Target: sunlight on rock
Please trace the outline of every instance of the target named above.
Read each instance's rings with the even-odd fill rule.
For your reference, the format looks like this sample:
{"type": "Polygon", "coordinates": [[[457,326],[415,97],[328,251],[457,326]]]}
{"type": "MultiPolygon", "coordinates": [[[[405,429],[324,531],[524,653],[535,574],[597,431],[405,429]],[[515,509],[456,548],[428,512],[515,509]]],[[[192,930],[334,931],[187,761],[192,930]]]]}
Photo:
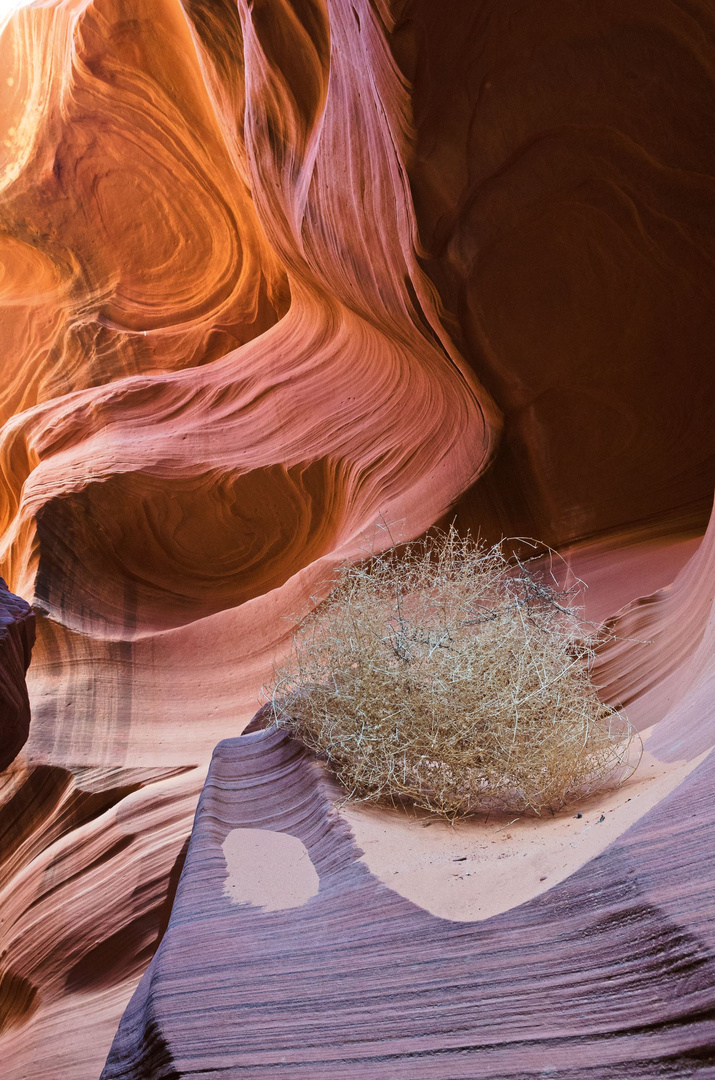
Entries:
{"type": "Polygon", "coordinates": [[[305,846],[298,838],[287,833],[258,829],[233,829],[222,845],[228,871],[224,892],[234,903],[250,904],[271,911],[300,907],[318,893],[319,878],[305,846]]]}

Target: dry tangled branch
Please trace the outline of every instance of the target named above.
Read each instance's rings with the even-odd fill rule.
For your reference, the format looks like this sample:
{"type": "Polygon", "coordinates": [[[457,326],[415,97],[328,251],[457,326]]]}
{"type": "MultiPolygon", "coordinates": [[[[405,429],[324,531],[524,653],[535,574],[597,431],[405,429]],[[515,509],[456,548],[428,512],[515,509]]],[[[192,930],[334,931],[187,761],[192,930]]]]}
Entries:
{"type": "Polygon", "coordinates": [[[538,813],[623,780],[632,769],[627,763],[634,733],[626,717],[600,702],[589,676],[595,640],[572,610],[572,592],[558,589],[554,575],[507,556],[503,544],[488,548],[452,529],[398,551],[393,549],[362,564],[342,567],[331,595],[300,625],[288,665],[277,671],[270,692],[274,719],[327,760],[351,798],[409,801],[448,817],[490,809],[538,813]]]}

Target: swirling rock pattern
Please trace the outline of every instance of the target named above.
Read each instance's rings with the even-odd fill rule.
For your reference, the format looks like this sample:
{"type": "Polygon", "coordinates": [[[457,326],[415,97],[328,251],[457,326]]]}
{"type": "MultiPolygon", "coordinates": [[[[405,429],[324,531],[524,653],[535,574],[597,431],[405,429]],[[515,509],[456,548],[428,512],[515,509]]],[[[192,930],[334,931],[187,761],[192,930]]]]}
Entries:
{"type": "Polygon", "coordinates": [[[35,621],[33,612],[25,601],[10,592],[0,577],[0,771],[11,764],[27,740],[30,724],[30,707],[25,678],[35,637],[35,621]]]}
{"type": "MultiPolygon", "coordinates": [[[[635,640],[603,654],[603,680],[645,728],[661,718],[661,754],[678,755],[677,726],[694,753],[707,749],[711,539],[683,570],[706,523],[712,487],[712,9],[704,0],[455,0],[447,16],[427,0],[43,0],[0,12],[0,572],[38,614],[33,664],[28,672],[33,721],[25,753],[0,778],[0,1059],[10,1080],[97,1077],[124,1007],[161,935],[207,762],[217,741],[236,735],[252,713],[273,658],[284,646],[296,616],[322,589],[338,561],[418,534],[456,508],[459,522],[489,535],[536,533],[594,574],[593,609],[602,619],[646,593],[652,601],[623,609],[615,617],[630,638],[654,637],[649,659],[635,640]]],[[[366,980],[377,979],[359,909],[349,912],[349,894],[376,904],[375,937],[414,961],[414,930],[444,951],[438,976],[468,1011],[471,999],[459,975],[458,942],[494,944],[504,958],[505,926],[537,962],[540,948],[574,962],[562,984],[548,980],[548,1003],[565,1009],[575,1033],[553,1067],[582,1045],[597,1076],[616,1068],[603,1048],[632,1058],[630,1080],[653,1048],[666,1072],[670,1046],[683,1076],[688,1026],[677,1018],[692,1014],[692,1061],[702,1065],[701,971],[711,971],[692,912],[707,905],[693,876],[693,902],[666,902],[666,870],[690,874],[702,796],[670,797],[679,814],[692,805],[692,833],[664,824],[664,808],[638,825],[637,841],[619,841],[619,863],[596,863],[491,929],[459,931],[418,913],[358,869],[348,834],[325,816],[325,801],[309,761],[296,764],[297,789],[268,785],[280,829],[302,790],[345,892],[327,909],[322,890],[304,911],[327,915],[364,946],[366,980]],[[634,925],[634,960],[623,968],[624,1008],[660,1028],[629,1035],[608,985],[574,990],[577,966],[615,971],[634,925]],[[639,850],[636,915],[620,879],[639,850]],[[646,954],[663,942],[678,992],[646,954]],[[615,935],[595,915],[587,890],[598,887],[615,935]],[[584,1025],[568,1010],[583,997],[584,1025]],[[597,1000],[608,1003],[601,1039],[597,1000]],[[597,941],[615,965],[601,969],[597,941]]],[[[365,1069],[458,1076],[474,1056],[460,1059],[428,988],[420,1049],[409,1047],[405,969],[390,975],[401,1010],[390,1050],[390,1023],[364,1007],[383,1061],[366,1050],[365,1069]]],[[[526,985],[521,1005],[514,1000],[515,1075],[529,1071],[529,1014],[542,1050],[549,1020],[526,985]]],[[[154,971],[127,1014],[110,1068],[130,1069],[158,978],[154,971]]],[[[255,783],[293,752],[256,738],[255,783]]],[[[172,995],[149,1039],[167,1039],[168,1055],[185,1053],[170,1030],[172,995]]],[[[320,1068],[345,1074],[331,1041],[350,1015],[338,1010],[320,1068]]],[[[227,908],[247,948],[262,916],[227,908]]],[[[225,820],[258,821],[243,798],[229,797],[225,820]]],[[[176,979],[175,934],[167,938],[158,968],[176,979]]],[[[707,762],[686,782],[699,793],[707,762]]],[[[490,1049],[498,1076],[506,1049],[490,1049]]],[[[195,838],[192,867],[208,856],[195,838]]],[[[156,1077],[174,1068],[153,1058],[156,1077]]]]}
{"type": "Polygon", "coordinates": [[[387,13],[361,5],[284,4],[225,7],[169,0],[98,2],[23,9],[5,29],[6,47],[15,65],[11,91],[40,70],[30,45],[42,35],[58,90],[26,138],[33,141],[27,166],[4,190],[4,226],[14,246],[5,279],[9,307],[23,318],[42,288],[57,318],[16,352],[0,455],[3,490],[0,561],[11,581],[43,613],[35,675],[36,749],[66,763],[97,763],[96,709],[113,718],[102,737],[101,761],[128,765],[148,762],[139,742],[127,747],[123,720],[153,714],[149,742],[174,734],[178,714],[202,729],[201,744],[173,739],[175,755],[192,764],[223,734],[228,717],[252,715],[257,687],[253,671],[247,701],[235,641],[246,632],[265,636],[249,648],[264,675],[294,613],[340,558],[389,542],[383,520],[398,538],[417,534],[432,523],[487,466],[496,444],[500,414],[441,324],[436,293],[418,264],[416,226],[404,163],[410,136],[407,89],[386,42],[387,13]],[[214,672],[214,717],[207,724],[204,698],[189,694],[155,652],[168,656],[214,672]],[[84,689],[102,667],[101,701],[84,689]],[[224,659],[216,657],[215,639],[228,643],[224,659]]]}

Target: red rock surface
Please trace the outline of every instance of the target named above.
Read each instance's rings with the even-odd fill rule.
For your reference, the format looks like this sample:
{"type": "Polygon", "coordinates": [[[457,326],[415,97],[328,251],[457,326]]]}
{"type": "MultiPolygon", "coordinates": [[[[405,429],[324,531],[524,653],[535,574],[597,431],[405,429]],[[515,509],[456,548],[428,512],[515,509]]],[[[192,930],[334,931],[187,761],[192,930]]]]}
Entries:
{"type": "Polygon", "coordinates": [[[658,725],[654,737],[654,748],[659,757],[668,760],[699,754],[712,746],[712,726],[715,721],[715,509],[708,529],[697,551],[669,585],[624,607],[606,623],[614,636],[602,653],[594,675],[605,697],[625,707],[633,722],[642,726],[658,725]]]}
{"type": "Polygon", "coordinates": [[[204,775],[196,770],[134,770],[62,767],[30,763],[20,758],[0,778],[0,907],[2,911],[0,962],[0,1038],[4,1076],[44,1075],[53,1078],[98,1075],[120,1015],[167,924],[173,896],[185,852],[186,831],[204,775]],[[81,1026],[90,1022],[90,1035],[81,1026]]]}
{"type": "MultiPolygon", "coordinates": [[[[215,743],[241,732],[299,613],[342,558],[409,535],[451,515],[488,536],[529,533],[563,546],[572,569],[590,581],[589,612],[628,631],[602,658],[602,679],[644,729],[659,721],[649,746],[668,760],[711,747],[712,536],[697,552],[712,499],[713,184],[713,9],[703,0],[536,0],[456,0],[446,8],[423,0],[45,0],[0,9],[0,574],[37,610],[37,643],[27,681],[34,719],[25,752],[0,777],[0,1059],[7,1079],[89,1080],[99,1074],[121,1015],[163,931],[204,773],[215,743]]],[[[364,1068],[445,1075],[477,1076],[474,1053],[455,1058],[445,1010],[455,998],[455,1031],[501,1079],[513,1049],[513,1076],[550,1068],[573,1070],[577,1046],[594,1076],[647,1076],[649,1046],[672,1076],[705,1066],[702,978],[710,977],[708,760],[602,857],[538,899],[479,928],[450,927],[394,896],[356,864],[350,837],[330,819],[312,765],[294,759],[296,789],[269,780],[289,752],[256,735],[215,759],[271,791],[270,821],[296,822],[298,792],[305,791],[331,888],[297,913],[271,916],[290,955],[289,927],[305,929],[316,974],[307,1003],[335,1004],[334,1027],[324,1026],[322,1069],[346,1075],[336,1038],[385,1040],[364,1068]],[[350,1005],[347,975],[377,995],[350,1005]],[[499,1036],[494,1001],[504,1008],[512,1043],[499,1036]],[[425,974],[411,968],[423,934],[425,974]]],[[[201,916],[178,956],[173,931],[123,1025],[115,1058],[130,1069],[142,1024],[186,1065],[173,1011],[176,964],[209,965],[195,992],[210,994],[226,918],[247,950],[243,974],[275,1022],[249,1045],[270,1053],[289,991],[307,985],[281,965],[263,915],[233,909],[213,922],[223,887],[213,862],[203,911],[191,867],[176,911],[201,916]],[[273,952],[271,981],[259,977],[262,940],[273,952]],[[154,1028],[148,1019],[155,997],[164,1011],[154,1028]]],[[[313,1036],[320,1017],[297,1011],[284,1037],[300,1050],[303,1020],[313,1036]]],[[[224,821],[259,821],[249,801],[230,795],[224,821]]],[[[197,872],[218,843],[219,825],[191,853],[197,872]]],[[[228,1012],[243,990],[220,982],[228,1012]]]]}
{"type": "Polygon", "coordinates": [[[10,592],[0,577],[0,770],[7,768],[18,754],[28,737],[30,722],[30,707],[25,679],[35,637],[35,619],[31,609],[25,601],[10,592]]]}
{"type": "Polygon", "coordinates": [[[440,300],[417,262],[417,228],[404,163],[410,149],[409,94],[387,45],[381,14],[366,4],[359,18],[349,6],[186,6],[175,0],[99,0],[22,9],[8,25],[2,42],[17,72],[3,88],[15,137],[27,139],[27,162],[2,195],[4,228],[10,236],[5,278],[7,309],[20,326],[5,402],[9,418],[1,439],[0,561],[12,585],[43,611],[33,683],[36,752],[65,763],[152,764],[158,740],[177,763],[203,759],[237,716],[251,717],[261,680],[289,627],[286,622],[338,559],[387,540],[383,518],[397,537],[418,534],[440,516],[487,466],[497,441],[500,414],[440,322],[440,300]],[[23,79],[43,77],[32,42],[43,40],[56,93],[36,113],[23,79]],[[197,689],[209,674],[212,706],[197,689]],[[29,316],[37,332],[21,337],[29,316]],[[98,734],[97,709],[107,718],[98,734]]]}
{"type": "Polygon", "coordinates": [[[608,694],[626,697],[658,725],[647,747],[667,761],[706,751],[703,762],[668,796],[587,865],[538,897],[477,924],[434,918],[370,875],[313,758],[282,732],[269,728],[219,743],[209,770],[167,934],[123,1017],[101,1080],[138,1080],[143,1077],[233,1074],[259,1078],[284,1070],[292,1077],[461,1077],[472,1080],[550,1075],[562,1080],[712,1076],[715,1065],[715,861],[708,838],[715,826],[715,755],[715,642],[714,516],[703,542],[670,587],[628,605],[611,620],[617,636],[599,659],[608,694]],[[226,891],[225,839],[235,829],[282,831],[303,842],[319,877],[319,893],[299,907],[276,912],[248,903],[236,906],[226,891]],[[647,639],[654,663],[643,665],[647,639]]]}
{"type": "Polygon", "coordinates": [[[667,0],[535,0],[454,0],[445,11],[428,0],[408,0],[399,6],[394,49],[409,81],[417,141],[408,166],[427,270],[455,319],[449,323],[458,344],[506,416],[495,467],[459,501],[459,520],[490,535],[529,534],[558,545],[607,529],[686,524],[704,529],[712,500],[713,341],[715,309],[709,299],[713,286],[715,141],[711,104],[715,33],[715,10],[707,1],[672,4],[667,0]]]}

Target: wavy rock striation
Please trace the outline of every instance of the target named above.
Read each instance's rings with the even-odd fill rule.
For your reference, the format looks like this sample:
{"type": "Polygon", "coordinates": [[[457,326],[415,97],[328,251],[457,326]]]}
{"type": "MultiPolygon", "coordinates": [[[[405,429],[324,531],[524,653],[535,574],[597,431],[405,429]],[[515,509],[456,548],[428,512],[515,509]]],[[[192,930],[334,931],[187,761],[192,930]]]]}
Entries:
{"type": "Polygon", "coordinates": [[[283,733],[269,729],[218,745],[201,799],[169,928],[122,1021],[101,1080],[239,1074],[256,1079],[284,1071],[292,1077],[487,1078],[551,1076],[565,1080],[710,1076],[715,1035],[715,910],[712,865],[703,873],[703,837],[715,822],[711,793],[715,766],[712,755],[668,798],[593,862],[541,897],[483,923],[455,923],[434,917],[400,897],[369,873],[345,825],[334,811],[315,762],[283,733]],[[277,911],[232,903],[225,891],[227,868],[221,845],[236,828],[287,833],[304,843],[320,880],[318,894],[300,907],[277,911]]]}
{"type": "Polygon", "coordinates": [[[712,632],[715,513],[701,545],[670,586],[629,604],[609,622],[616,636],[598,659],[607,694],[628,697],[629,709],[657,724],[647,748],[665,761],[706,753],[704,760],[674,790],[596,858],[540,896],[477,924],[434,918],[371,875],[344,821],[334,810],[332,789],[312,756],[277,729],[260,730],[266,718],[259,712],[243,737],[218,744],[201,799],[168,931],[125,1013],[101,1079],[122,1080],[235,1072],[258,1078],[288,1067],[291,1076],[436,1077],[486,1078],[553,1076],[565,1080],[710,1076],[715,1058],[715,854],[708,839],[715,825],[712,791],[715,774],[715,706],[712,632]],[[282,832],[304,845],[319,879],[318,893],[298,907],[269,901],[282,891],[274,884],[265,896],[254,893],[254,876],[281,875],[280,859],[271,869],[271,838],[282,832]],[[266,829],[263,868],[246,860],[230,866],[227,845],[266,829]]]}
{"type": "MultiPolygon", "coordinates": [[[[94,717],[98,705],[111,718],[100,751],[106,763],[140,763],[143,748],[127,749],[120,731],[136,717],[154,716],[149,742],[174,731],[177,715],[203,728],[199,753],[207,754],[230,716],[255,711],[255,674],[248,702],[235,643],[246,626],[266,639],[250,649],[264,674],[294,612],[340,559],[389,541],[384,520],[398,537],[415,536],[442,514],[486,467],[496,446],[500,414],[441,324],[439,302],[417,259],[417,230],[405,167],[410,135],[408,90],[386,43],[390,17],[365,2],[221,6],[153,0],[150,15],[143,2],[96,2],[23,9],[8,26],[3,40],[13,62],[12,101],[23,77],[40,72],[31,45],[40,34],[50,55],[56,92],[33,127],[27,167],[4,190],[4,222],[14,248],[3,284],[20,319],[45,287],[54,328],[13,353],[13,393],[0,444],[2,503],[0,561],[12,583],[43,612],[35,685],[38,752],[95,764],[94,717]],[[215,717],[206,724],[204,697],[188,693],[156,651],[191,667],[194,686],[207,666],[215,674],[215,717]],[[104,671],[100,703],[85,691],[99,665],[104,671]],[[230,643],[220,661],[214,639],[230,643]]],[[[198,746],[189,739],[175,753],[194,763],[198,746]]]]}
{"type": "MultiPolygon", "coordinates": [[[[160,938],[211,749],[241,730],[294,623],[341,560],[418,534],[448,513],[488,536],[529,532],[573,548],[568,561],[594,580],[592,612],[599,620],[655,589],[654,600],[620,610],[615,625],[656,645],[621,640],[602,656],[607,692],[630,708],[665,757],[708,748],[711,542],[682,570],[705,526],[712,487],[712,129],[713,13],[705,1],[454,0],[449,16],[428,0],[21,0],[0,22],[0,573],[37,611],[37,640],[27,681],[34,719],[25,752],[0,777],[0,1057],[9,1080],[97,1077],[122,1011],[160,938]]],[[[296,1007],[284,1039],[309,1032],[298,1070],[345,1068],[333,1039],[353,1041],[366,1070],[474,1074],[456,1047],[488,1046],[496,1076],[507,1058],[494,1003],[505,1009],[519,1076],[535,1046],[545,1068],[571,1069],[575,1044],[603,1077],[622,1053],[628,1080],[645,1074],[647,1052],[676,1072],[703,1063],[702,972],[710,972],[709,906],[694,861],[708,762],[609,852],[539,900],[476,930],[428,918],[359,869],[350,836],[330,818],[313,764],[260,736],[216,757],[271,796],[262,813],[303,840],[322,876],[319,895],[290,917],[259,914],[227,906],[215,863],[183,956],[173,932],[125,1020],[112,1061],[131,1071],[144,1024],[158,1077],[186,1064],[172,1021],[177,963],[194,973],[197,1009],[211,981],[219,928],[233,925],[246,952],[247,1018],[267,993],[268,1033],[279,1045],[285,994],[334,1010],[334,1025],[317,1035],[318,1016],[296,1007]],[[691,879],[680,923],[672,868],[691,879]],[[435,982],[412,970],[416,932],[435,982]],[[544,979],[544,998],[513,950],[517,944],[544,979]],[[277,978],[259,981],[257,956],[264,947],[277,978]],[[157,1022],[149,1014],[164,977],[170,990],[157,1022]],[[452,1032],[443,985],[459,1004],[452,1032]],[[300,804],[318,832],[301,833],[300,804]],[[523,995],[509,997],[500,963],[523,995]],[[277,943],[297,961],[288,976],[277,943]],[[395,1018],[372,1007],[397,1001],[395,1018]],[[594,970],[592,993],[576,972],[594,970]],[[670,968],[652,959],[661,943],[670,968]]],[[[263,822],[244,794],[229,793],[220,821],[263,822]]],[[[225,1045],[253,1070],[268,1060],[244,1024],[246,1051],[225,1045]]],[[[192,854],[192,867],[220,857],[219,826],[192,854]]],[[[178,901],[176,919],[194,909],[192,868],[178,901]]],[[[225,1016],[236,1017],[237,988],[227,987],[225,1016]]]]}
{"type": "Polygon", "coordinates": [[[655,751],[662,760],[672,760],[701,753],[712,746],[711,736],[715,711],[715,508],[706,533],[698,549],[670,585],[627,605],[605,623],[614,636],[602,652],[594,674],[604,694],[613,702],[625,707],[633,721],[643,726],[657,724],[654,740],[655,751]]]}
{"type": "Polygon", "coordinates": [[[11,764],[27,740],[30,724],[30,707],[25,678],[35,638],[35,620],[33,612],[26,602],[8,590],[4,581],[0,577],[0,771],[11,764]]]}
{"type": "Polygon", "coordinates": [[[201,771],[79,768],[72,771],[56,766],[30,764],[21,757],[0,778],[0,1042],[6,1075],[98,1076],[119,1016],[166,926],[185,851],[186,828],[205,774],[201,771]],[[91,1017],[92,1037],[87,1039],[84,1025],[91,1017]]]}

